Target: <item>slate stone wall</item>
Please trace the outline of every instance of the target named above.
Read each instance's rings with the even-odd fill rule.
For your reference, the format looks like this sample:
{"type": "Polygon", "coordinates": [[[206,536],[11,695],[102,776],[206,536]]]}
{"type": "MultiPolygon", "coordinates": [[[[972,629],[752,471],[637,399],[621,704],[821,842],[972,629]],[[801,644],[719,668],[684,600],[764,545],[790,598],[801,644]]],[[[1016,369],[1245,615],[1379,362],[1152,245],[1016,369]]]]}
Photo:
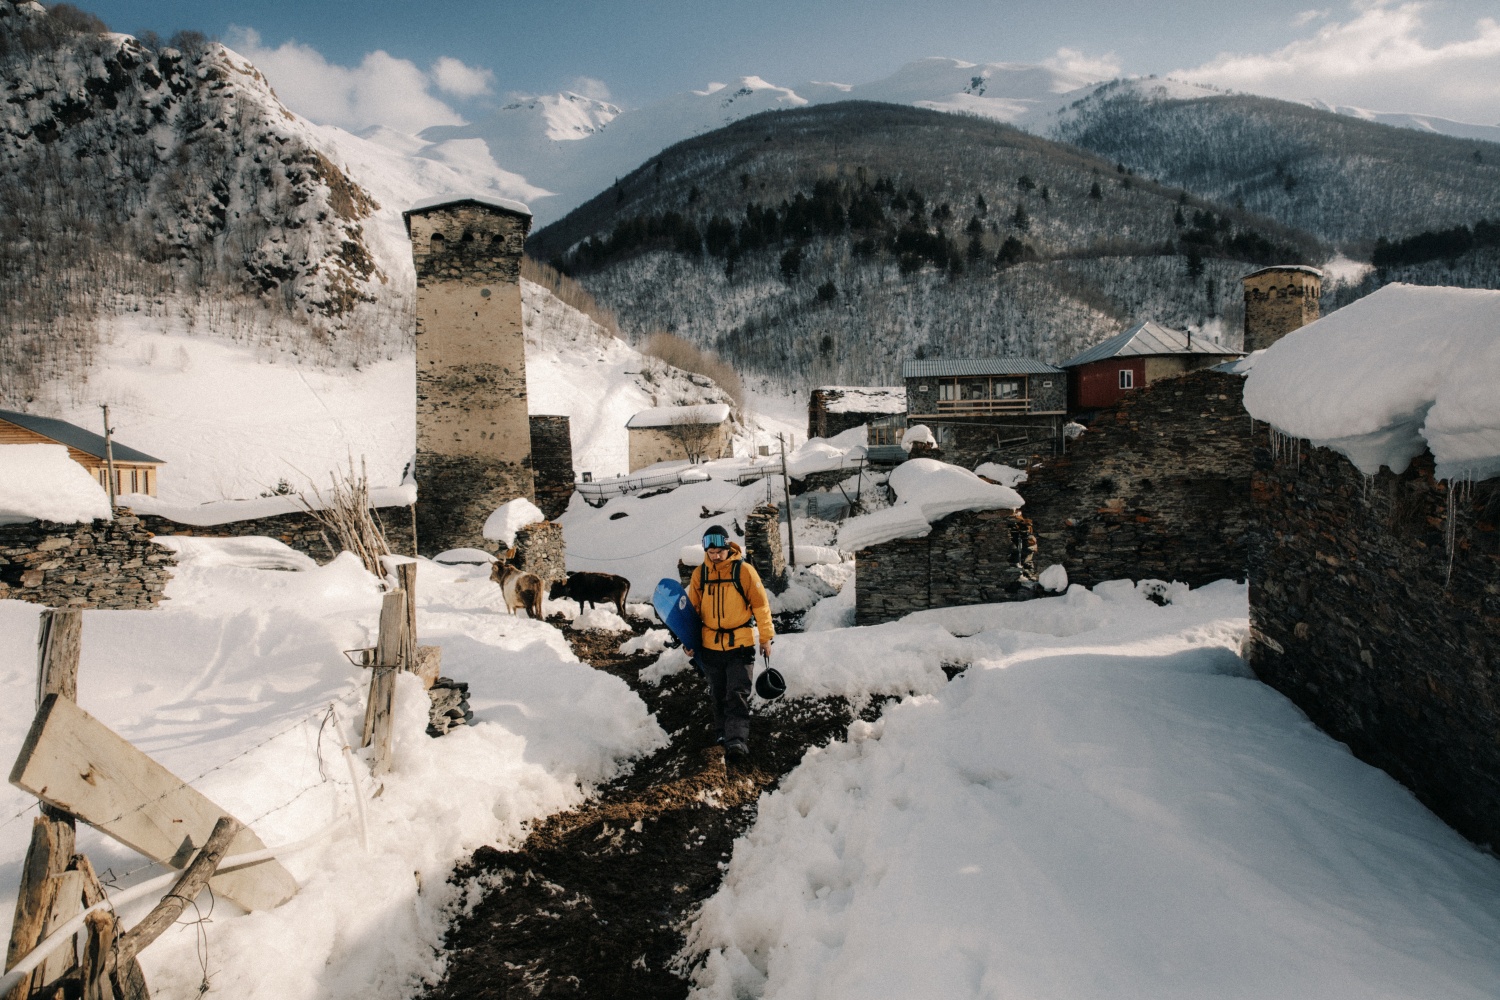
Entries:
{"type": "MultiPolygon", "coordinates": [[[[261,536],[274,538],[324,564],[332,560],[338,551],[336,540],[307,512],[292,512],[285,514],[207,526],[187,525],[154,515],[139,515],[142,525],[156,535],[183,535],[210,538],[261,536]]],[[[388,507],[375,510],[391,549],[396,554],[409,555],[413,553],[411,507],[388,507]]]]}
{"type": "Polygon", "coordinates": [[[1062,563],[1071,580],[1089,587],[1104,580],[1153,578],[1199,586],[1222,578],[1245,580],[1251,507],[1252,436],[1242,403],[1243,379],[1236,375],[1202,371],[1154,383],[1098,414],[1088,432],[1068,444],[1067,454],[1028,469],[1028,480],[1018,487],[1037,538],[1039,566],[1062,563]]]}
{"type": "Polygon", "coordinates": [[[1434,479],[1431,455],[1422,456],[1401,476],[1385,470],[1369,479],[1335,452],[1305,445],[1274,460],[1263,428],[1255,451],[1254,498],[1257,533],[1250,551],[1251,664],[1259,677],[1291,698],[1317,725],[1410,788],[1433,811],[1475,842],[1500,846],[1500,529],[1500,479],[1455,489],[1434,479]]]}
{"type": "Polygon", "coordinates": [[[570,417],[566,416],[532,414],[529,418],[534,481],[535,502],[549,520],[557,518],[566,510],[574,492],[575,480],[571,443],[570,417]]]}
{"type": "Polygon", "coordinates": [[[757,507],[746,517],[744,537],[746,553],[745,558],[757,571],[762,581],[772,593],[782,594],[786,587],[786,564],[779,527],[780,521],[780,509],[778,504],[768,503],[757,507]]]}
{"type": "Polygon", "coordinates": [[[151,542],[152,534],[130,510],[119,507],[113,521],[96,520],[86,524],[60,524],[43,520],[0,526],[0,599],[20,600],[61,608],[108,609],[150,609],[158,603],[175,561],[170,551],[151,542]]]}
{"type": "Polygon", "coordinates": [[[563,529],[560,524],[548,521],[525,526],[517,531],[515,543],[516,554],[515,563],[522,570],[536,575],[543,582],[544,592],[552,583],[566,580],[566,561],[563,529]]]}
{"type": "Polygon", "coordinates": [[[928,537],[902,538],[856,552],[855,617],[858,626],[895,620],[916,610],[1026,599],[1036,596],[1035,543],[1030,522],[1014,510],[962,511],[934,523],[928,537]]]}

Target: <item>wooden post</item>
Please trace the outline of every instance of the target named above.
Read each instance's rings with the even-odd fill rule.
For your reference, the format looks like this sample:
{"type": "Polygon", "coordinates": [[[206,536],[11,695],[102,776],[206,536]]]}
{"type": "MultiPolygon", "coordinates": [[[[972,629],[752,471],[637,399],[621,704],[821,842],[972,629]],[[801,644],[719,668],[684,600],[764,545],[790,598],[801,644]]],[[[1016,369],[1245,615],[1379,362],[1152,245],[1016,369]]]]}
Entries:
{"type": "Polygon", "coordinates": [[[105,437],[105,455],[108,481],[108,496],[112,516],[116,501],[117,493],[116,471],[113,460],[112,441],[112,429],[109,423],[109,409],[108,405],[102,405],[105,437]]]}
{"type": "Polygon", "coordinates": [[[788,536],[788,564],[790,568],[796,569],[795,548],[792,527],[792,499],[789,488],[789,476],[786,463],[785,441],[783,435],[779,433],[778,440],[780,444],[781,460],[785,493],[788,536]]]}
{"type": "Polygon", "coordinates": [[[416,666],[414,653],[417,641],[416,608],[416,590],[417,566],[416,562],[403,562],[396,567],[398,580],[404,596],[404,605],[406,617],[406,632],[403,653],[402,665],[404,670],[415,670],[416,666]]]}
{"type": "Polygon", "coordinates": [[[376,746],[372,773],[378,776],[389,771],[391,762],[393,717],[396,673],[412,662],[406,651],[407,612],[405,594],[401,589],[384,594],[381,612],[379,631],[368,699],[365,731],[361,746],[376,746]]]}
{"type": "MultiPolygon", "coordinates": [[[[61,894],[67,880],[62,877],[72,862],[75,846],[75,821],[70,813],[42,804],[40,816],[34,821],[32,837],[23,866],[12,930],[7,951],[6,966],[7,970],[45,938],[54,915],[67,909],[71,902],[61,894]]],[[[38,643],[38,703],[54,694],[72,701],[76,699],[82,620],[80,610],[46,609],[41,616],[38,643]]],[[[11,992],[8,1000],[22,1000],[50,980],[44,977],[47,969],[37,969],[11,992]]]]}

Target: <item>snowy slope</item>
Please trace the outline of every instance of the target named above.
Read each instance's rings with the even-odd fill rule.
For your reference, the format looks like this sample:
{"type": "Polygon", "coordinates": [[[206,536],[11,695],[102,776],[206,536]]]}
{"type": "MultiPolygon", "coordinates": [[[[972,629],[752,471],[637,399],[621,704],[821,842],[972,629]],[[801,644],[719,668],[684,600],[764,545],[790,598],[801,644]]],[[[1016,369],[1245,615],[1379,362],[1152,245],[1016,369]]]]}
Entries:
{"type": "MultiPolygon", "coordinates": [[[[580,802],[588,787],[619,772],[623,760],[661,746],[666,736],[624,683],[578,662],[557,630],[507,613],[484,568],[447,568],[422,560],[417,574],[421,641],[442,645],[444,673],[469,682],[475,724],[436,741],[425,735],[428,698],[409,675],[398,690],[394,769],[377,782],[357,764],[369,818],[368,849],[352,825],[308,850],[283,857],[302,888],[280,908],[246,917],[221,897],[206,928],[208,968],[216,994],[241,1000],[327,1000],[410,996],[442,967],[438,948],[449,908],[464,906],[466,888],[446,882],[454,863],[482,844],[518,845],[531,821],[580,802]]],[[[353,789],[339,750],[341,738],[358,735],[368,674],[345,661],[341,650],[373,644],[380,601],[378,585],[351,556],[301,571],[244,568],[213,557],[216,547],[245,541],[198,540],[174,573],[161,608],[144,612],[85,612],[78,692],[81,706],[249,825],[273,848],[313,835],[339,816],[353,817],[353,789]],[[330,702],[338,706],[341,724],[324,720],[330,702]]],[[[30,722],[34,704],[37,605],[0,601],[0,756],[13,760],[30,722]]],[[[196,927],[183,922],[141,955],[154,997],[195,997],[201,976],[196,927]]],[[[0,918],[8,925],[35,801],[8,785],[0,794],[0,918]]],[[[133,852],[85,828],[78,844],[100,871],[110,869],[124,887],[160,873],[133,852]]],[[[122,914],[132,925],[154,897],[122,914]]],[[[296,553],[267,540],[294,567],[296,553]]]]}
{"type": "Polygon", "coordinates": [[[891,691],[893,675],[881,665],[903,659],[920,695],[850,728],[850,740],[813,753],[761,803],[756,824],[737,844],[725,880],[690,931],[687,959],[708,955],[696,974],[695,999],[800,998],[1178,997],[1491,998],[1500,968],[1500,864],[1438,821],[1398,784],[1310,725],[1292,703],[1254,679],[1235,652],[1245,630],[1245,588],[1225,581],[1192,593],[1177,587],[1159,609],[1125,580],[1045,600],[923,613],[893,624],[780,638],[780,669],[802,689],[891,691]],[[966,676],[944,685],[942,661],[968,660],[966,676]]]}

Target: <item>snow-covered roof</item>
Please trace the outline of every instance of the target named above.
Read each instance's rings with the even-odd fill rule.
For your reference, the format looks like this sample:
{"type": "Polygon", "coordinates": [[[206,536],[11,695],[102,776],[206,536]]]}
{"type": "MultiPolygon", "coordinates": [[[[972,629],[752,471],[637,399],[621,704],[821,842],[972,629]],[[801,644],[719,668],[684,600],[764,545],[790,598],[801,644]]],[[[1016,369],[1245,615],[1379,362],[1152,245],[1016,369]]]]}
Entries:
{"type": "Polygon", "coordinates": [[[1246,381],[1244,403],[1250,414],[1282,432],[1340,452],[1367,475],[1385,466],[1399,474],[1424,448],[1432,450],[1439,479],[1486,479],[1500,475],[1500,324],[1500,291],[1392,284],[1284,336],[1259,356],[1246,381]]]}
{"type": "Polygon", "coordinates": [[[531,217],[532,213],[528,206],[518,201],[487,194],[449,194],[430,197],[416,202],[403,212],[404,217],[436,208],[471,203],[475,203],[531,217]]]}
{"type": "MultiPolygon", "coordinates": [[[[104,437],[62,420],[7,410],[0,410],[0,419],[24,428],[97,458],[104,459],[106,450],[104,437]]],[[[111,441],[113,460],[126,463],[140,463],[165,464],[164,460],[153,457],[115,441],[111,441]]]]}
{"type": "Polygon", "coordinates": [[[1189,332],[1169,328],[1148,320],[1141,322],[1110,338],[1083,351],[1063,363],[1062,367],[1068,368],[1116,357],[1170,355],[1174,354],[1235,355],[1240,353],[1200,334],[1196,337],[1189,332]]]}
{"type": "Polygon", "coordinates": [[[982,359],[933,359],[911,360],[903,362],[902,375],[904,379],[928,377],[1039,374],[1060,374],[1062,370],[1033,358],[1009,357],[982,359]]]}
{"type": "Polygon", "coordinates": [[[1255,277],[1266,274],[1281,272],[1300,272],[1310,274],[1320,279],[1324,278],[1324,272],[1316,267],[1304,265],[1276,265],[1262,268],[1244,276],[1246,278],[1255,277]]]}
{"type": "Polygon", "coordinates": [[[112,514],[105,489],[84,467],[70,458],[66,447],[59,444],[0,444],[0,524],[40,520],[64,523],[75,523],[111,518],[112,514]]]}
{"type": "Polygon", "coordinates": [[[525,497],[519,497],[501,505],[488,517],[481,533],[485,539],[500,542],[506,549],[514,546],[516,533],[523,527],[545,521],[546,517],[541,510],[525,497]]]}
{"type": "Polygon", "coordinates": [[[639,411],[631,417],[626,426],[630,429],[636,429],[666,427],[684,424],[720,424],[729,418],[730,408],[727,404],[714,403],[669,407],[658,407],[639,411]]]}
{"type": "MultiPolygon", "coordinates": [[[[183,525],[204,527],[305,511],[309,505],[322,510],[326,505],[327,496],[322,501],[310,491],[300,495],[295,493],[239,500],[226,500],[195,504],[178,502],[143,494],[127,495],[120,500],[121,504],[130,507],[135,513],[159,516],[183,525]]],[[[390,507],[408,507],[417,501],[417,488],[410,482],[397,487],[371,487],[368,492],[371,507],[378,510],[390,507]]]]}
{"type": "Polygon", "coordinates": [[[905,412],[907,404],[905,387],[822,386],[814,390],[814,394],[822,397],[824,410],[829,413],[896,413],[905,412]]]}
{"type": "Polygon", "coordinates": [[[1014,489],[988,482],[968,470],[932,459],[919,458],[905,462],[890,473],[888,484],[897,497],[895,505],[845,521],[838,534],[837,547],[844,552],[855,551],[903,537],[922,537],[930,532],[932,522],[963,510],[1019,509],[1025,501],[1014,489]]]}

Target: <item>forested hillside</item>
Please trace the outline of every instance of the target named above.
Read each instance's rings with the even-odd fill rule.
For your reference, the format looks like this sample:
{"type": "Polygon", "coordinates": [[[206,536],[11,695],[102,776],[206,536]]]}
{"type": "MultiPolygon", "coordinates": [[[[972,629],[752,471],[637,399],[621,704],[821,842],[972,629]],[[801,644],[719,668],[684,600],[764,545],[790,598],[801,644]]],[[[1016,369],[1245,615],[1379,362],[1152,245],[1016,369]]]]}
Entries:
{"type": "Polygon", "coordinates": [[[883,382],[892,380],[905,357],[1017,352],[1058,360],[1139,318],[1240,338],[1239,276],[1267,263],[1319,262],[1327,249],[1307,232],[1135,176],[1123,166],[992,121],[887,104],[845,103],[760,115],[670,148],[564,219],[534,235],[529,250],[579,278],[636,334],[663,328],[715,349],[745,368],[793,388],[824,381],[883,382]]]}
{"type": "Polygon", "coordinates": [[[100,311],[188,310],[194,324],[234,338],[286,338],[292,350],[321,352],[354,363],[379,355],[385,339],[403,336],[403,324],[387,322],[409,306],[382,293],[388,279],[368,247],[364,226],[377,204],[319,149],[307,126],[282,107],[257,69],[201,36],[186,32],[168,41],[108,34],[99,20],[60,3],[50,10],[0,1],[0,235],[0,300],[5,306],[5,336],[0,339],[0,402],[22,406],[48,379],[81,377],[96,344],[94,319],[100,311]]]}
{"type": "Polygon", "coordinates": [[[1052,135],[1161,181],[1303,228],[1354,257],[1367,259],[1378,237],[1396,238],[1500,216],[1500,145],[1390,127],[1282,101],[1244,95],[1221,95],[1187,100],[1153,97],[1147,87],[1123,83],[1103,87],[1076,103],[1051,128],[1052,135]]]}

